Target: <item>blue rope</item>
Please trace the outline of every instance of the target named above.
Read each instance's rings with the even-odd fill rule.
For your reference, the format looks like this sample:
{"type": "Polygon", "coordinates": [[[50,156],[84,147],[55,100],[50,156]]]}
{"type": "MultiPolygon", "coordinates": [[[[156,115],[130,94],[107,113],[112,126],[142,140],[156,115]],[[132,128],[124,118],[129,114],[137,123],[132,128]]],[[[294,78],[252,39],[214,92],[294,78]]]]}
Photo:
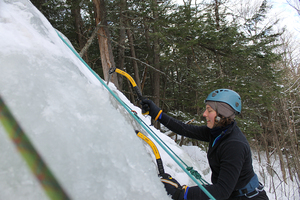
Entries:
{"type": "Polygon", "coordinates": [[[99,75],[94,72],[89,66],[80,56],[63,38],[60,34],[56,31],[58,35],[61,39],[70,49],[82,62],[91,72],[100,82],[115,98],[128,112],[148,133],[163,149],[163,150],[167,152],[172,159],[182,168],[182,170],[186,172],[186,173],[199,187],[210,199],[215,200],[216,200],[204,187],[204,186],[200,184],[196,178],[182,165],[166,147],[167,146],[164,142],[164,146],[162,143],[158,138],[160,137],[156,136],[155,138],[154,132],[139,118],[132,111],[107,85],[99,76],[99,75]]]}

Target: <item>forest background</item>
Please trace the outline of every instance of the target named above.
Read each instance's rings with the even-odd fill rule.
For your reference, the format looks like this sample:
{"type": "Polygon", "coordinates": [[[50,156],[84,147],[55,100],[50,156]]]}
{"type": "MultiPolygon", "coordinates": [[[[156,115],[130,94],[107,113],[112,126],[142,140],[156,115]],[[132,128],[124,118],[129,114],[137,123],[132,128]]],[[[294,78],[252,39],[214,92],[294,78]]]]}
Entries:
{"type": "MultiPolygon", "coordinates": [[[[117,0],[113,1],[97,0],[30,0],[39,9],[55,28],[67,36],[75,48],[92,69],[107,81],[109,69],[115,67],[125,71],[133,77],[144,96],[151,99],[167,113],[181,120],[199,125],[205,124],[202,114],[204,110],[204,100],[211,91],[220,88],[229,88],[239,93],[242,98],[242,112],[237,118],[238,125],[248,138],[252,148],[265,153],[268,161],[270,173],[275,173],[271,160],[272,156],[280,160],[283,182],[287,179],[300,181],[299,129],[300,123],[300,101],[299,94],[300,78],[298,69],[300,65],[299,45],[294,35],[286,30],[273,28],[280,20],[267,18],[270,6],[266,0],[256,1],[255,5],[245,1],[233,11],[230,6],[234,0],[217,0],[185,1],[180,5],[168,0],[117,0]]],[[[114,73],[110,81],[132,101],[138,106],[137,99],[128,80],[114,73]]],[[[177,139],[180,145],[188,143],[204,147],[202,143],[184,138],[177,139]]],[[[300,13],[299,0],[289,0],[290,5],[300,13]]],[[[161,128],[159,124],[154,124],[157,128],[161,128]]]]}

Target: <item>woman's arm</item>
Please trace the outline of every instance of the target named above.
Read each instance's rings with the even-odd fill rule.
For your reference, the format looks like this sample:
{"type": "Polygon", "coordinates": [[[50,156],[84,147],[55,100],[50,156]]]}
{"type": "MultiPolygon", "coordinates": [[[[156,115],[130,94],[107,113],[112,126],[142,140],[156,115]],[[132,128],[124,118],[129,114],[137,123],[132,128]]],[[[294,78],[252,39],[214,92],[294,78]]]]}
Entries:
{"type": "Polygon", "coordinates": [[[183,136],[189,137],[190,138],[197,139],[203,141],[209,142],[210,134],[210,129],[206,126],[198,126],[186,124],[178,120],[171,117],[164,113],[162,113],[162,115],[160,119],[157,120],[160,122],[169,129],[174,132],[183,136]]]}

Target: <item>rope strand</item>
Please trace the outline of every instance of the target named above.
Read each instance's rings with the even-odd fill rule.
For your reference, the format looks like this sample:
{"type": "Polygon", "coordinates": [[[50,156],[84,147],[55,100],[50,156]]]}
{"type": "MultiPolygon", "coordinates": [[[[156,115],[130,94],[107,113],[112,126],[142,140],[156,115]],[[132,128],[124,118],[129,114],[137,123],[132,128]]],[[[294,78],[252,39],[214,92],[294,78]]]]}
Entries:
{"type": "Polygon", "coordinates": [[[13,142],[21,155],[26,162],[28,166],[39,182],[50,199],[55,200],[66,200],[70,199],[59,184],[52,173],[34,147],[25,133],[19,125],[4,102],[0,95],[0,120],[6,131],[9,137],[13,142]]]}

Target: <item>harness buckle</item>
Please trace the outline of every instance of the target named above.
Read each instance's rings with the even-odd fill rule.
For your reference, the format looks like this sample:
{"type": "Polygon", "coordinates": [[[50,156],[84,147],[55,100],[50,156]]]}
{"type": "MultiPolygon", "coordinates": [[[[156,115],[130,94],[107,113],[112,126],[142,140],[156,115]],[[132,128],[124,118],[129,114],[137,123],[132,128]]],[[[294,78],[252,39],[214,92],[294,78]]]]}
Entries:
{"type": "Polygon", "coordinates": [[[244,194],[244,196],[248,198],[252,198],[256,196],[261,192],[264,190],[264,185],[262,185],[259,181],[259,186],[255,188],[256,189],[252,192],[248,193],[249,194],[244,194]],[[253,193],[254,192],[254,194],[250,195],[250,193],[253,193]]]}

